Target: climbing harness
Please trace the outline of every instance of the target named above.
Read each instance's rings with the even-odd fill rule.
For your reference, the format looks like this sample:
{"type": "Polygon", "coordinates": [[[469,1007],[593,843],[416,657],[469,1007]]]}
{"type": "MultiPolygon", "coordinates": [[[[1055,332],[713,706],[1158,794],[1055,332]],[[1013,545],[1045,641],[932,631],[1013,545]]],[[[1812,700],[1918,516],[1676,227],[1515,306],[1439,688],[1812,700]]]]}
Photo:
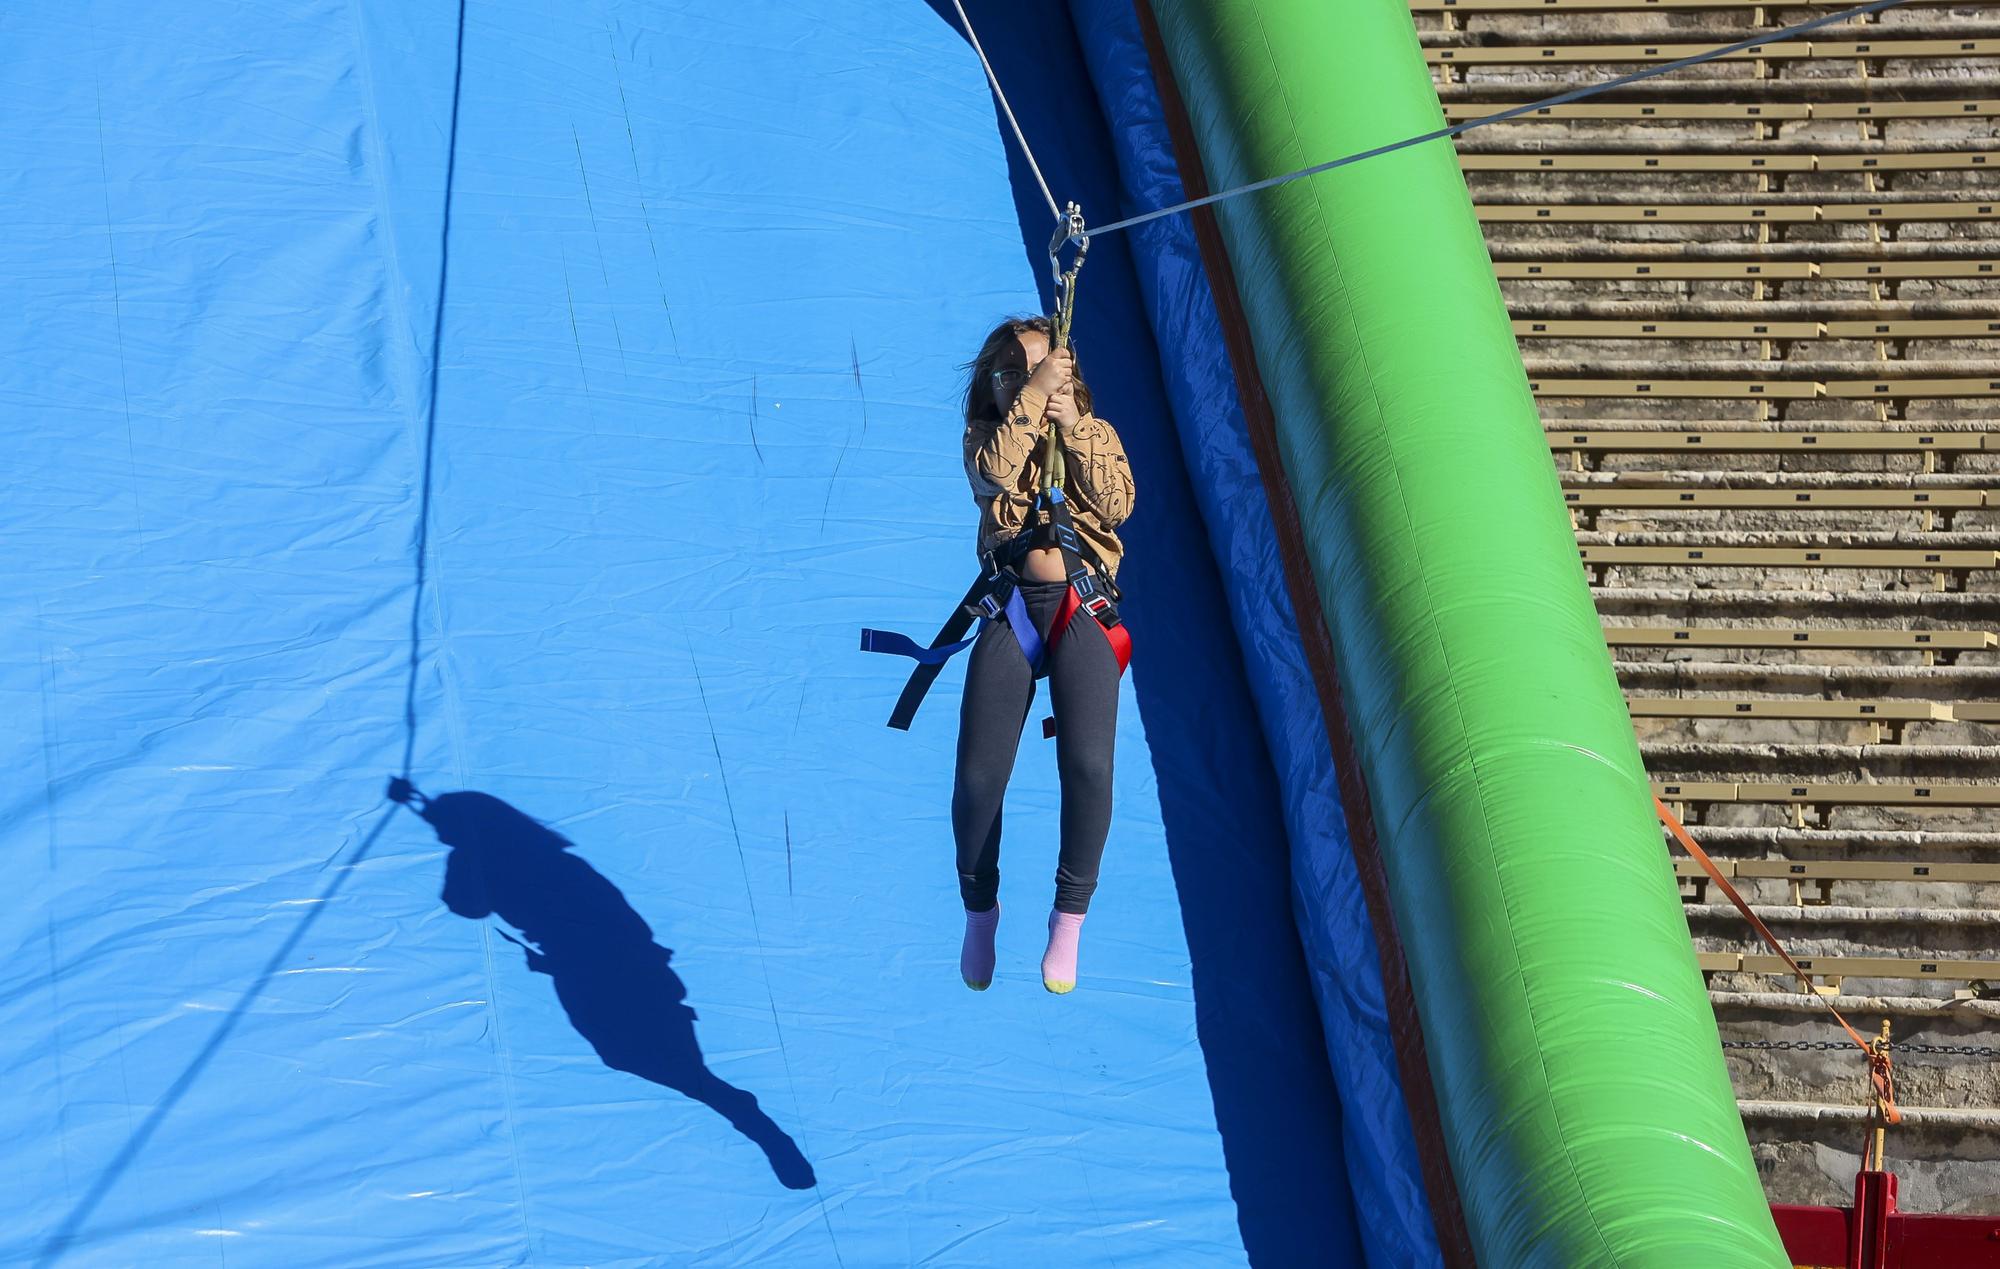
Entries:
{"type": "MultiPolygon", "coordinates": [[[[982,557],[983,571],[927,647],[897,632],[863,628],[859,650],[909,657],[917,662],[891,714],[888,726],[907,731],[927,692],[949,659],[973,644],[979,635],[966,635],[975,622],[1005,621],[1036,677],[1045,670],[1049,651],[1065,636],[1079,610],[1089,615],[1106,635],[1122,674],[1129,665],[1132,644],[1116,608],[1119,592],[1093,551],[1075,532],[1069,502],[1058,487],[1037,498],[1024,531],[982,557]],[[1061,552],[1068,588],[1045,641],[1037,631],[1019,589],[1018,563],[1030,550],[1052,546],[1061,552]]],[[[1045,738],[1056,734],[1053,717],[1042,724],[1045,738]]]]}
{"type": "MultiPolygon", "coordinates": [[[[1048,654],[1070,628],[1077,611],[1086,612],[1104,632],[1123,674],[1130,662],[1131,640],[1117,612],[1118,591],[1094,554],[1075,532],[1068,502],[1058,488],[1037,500],[1024,531],[982,557],[983,571],[927,647],[898,632],[863,628],[859,650],[909,657],[917,662],[888,720],[889,727],[907,731],[919,707],[947,660],[977,642],[978,635],[966,635],[975,622],[1005,621],[1033,672],[1039,678],[1047,664],[1048,654]],[[1068,588],[1045,641],[1039,634],[1019,590],[1018,562],[1029,550],[1052,545],[1062,553],[1068,588]]],[[[1044,737],[1055,735],[1053,718],[1043,721],[1044,737]]]]}
{"type": "MultiPolygon", "coordinates": [[[[982,573],[927,648],[896,632],[863,628],[860,650],[910,657],[917,663],[889,719],[889,727],[906,731],[934,680],[951,657],[975,643],[978,635],[966,636],[974,621],[1007,623],[1036,677],[1044,672],[1049,651],[1063,638],[1078,610],[1088,614],[1105,633],[1123,674],[1130,662],[1131,642],[1117,612],[1118,592],[1101,562],[1075,530],[1070,502],[1065,495],[1067,459],[1058,427],[1051,421],[1043,438],[1037,495],[1022,532],[982,557],[982,573]],[[1068,587],[1046,641],[1037,632],[1019,590],[1018,562],[1031,550],[1051,548],[1060,552],[1068,587]]],[[[1055,301],[1051,322],[1051,349],[1069,347],[1077,282],[1090,245],[1081,208],[1072,201],[1060,216],[1048,248],[1055,301]],[[1077,250],[1067,267],[1063,262],[1063,248],[1073,242],[1077,250]]],[[[1045,738],[1056,734],[1052,716],[1042,724],[1045,738]]]]}

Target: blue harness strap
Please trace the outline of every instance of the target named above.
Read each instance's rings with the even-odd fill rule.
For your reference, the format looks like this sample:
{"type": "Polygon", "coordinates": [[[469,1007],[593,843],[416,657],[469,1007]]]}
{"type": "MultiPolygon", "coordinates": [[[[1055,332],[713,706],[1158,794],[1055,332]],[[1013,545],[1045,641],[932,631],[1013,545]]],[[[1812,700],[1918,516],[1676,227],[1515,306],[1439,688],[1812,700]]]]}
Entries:
{"type": "Polygon", "coordinates": [[[1042,671],[1046,649],[1043,641],[1027,611],[1025,602],[1019,588],[1014,587],[1002,611],[1033,673],[1039,675],[1042,671]]]}
{"type": "Polygon", "coordinates": [[[920,646],[907,637],[893,632],[863,629],[860,650],[911,656],[919,662],[907,681],[888,722],[891,729],[908,730],[921,703],[948,659],[974,641],[964,637],[976,618],[992,605],[992,578],[982,577],[973,583],[959,606],[927,647],[920,646]]]}
{"type": "Polygon", "coordinates": [[[1018,588],[1001,580],[990,587],[982,585],[983,594],[969,595],[962,616],[954,618],[928,647],[901,633],[865,627],[860,632],[860,651],[908,657],[923,667],[942,667],[950,658],[976,643],[978,636],[951,639],[975,619],[995,620],[1005,619],[1030,666],[1039,674],[1045,654],[1045,645],[1031,618],[1018,588]],[[995,602],[992,591],[1004,585],[1009,595],[1004,604],[995,602]]]}
{"type": "Polygon", "coordinates": [[[975,636],[940,646],[924,647],[908,636],[895,632],[862,628],[860,650],[908,657],[923,665],[941,665],[977,640],[975,636]]]}
{"type": "Polygon", "coordinates": [[[1020,591],[998,567],[975,583],[953,615],[928,647],[901,633],[863,627],[859,650],[907,657],[918,662],[889,720],[889,727],[908,731],[917,709],[947,661],[977,641],[978,634],[960,638],[975,620],[990,621],[1005,619],[1033,672],[1040,675],[1047,649],[1029,614],[1020,591]],[[996,598],[1002,588],[1008,593],[1004,604],[996,598]]]}

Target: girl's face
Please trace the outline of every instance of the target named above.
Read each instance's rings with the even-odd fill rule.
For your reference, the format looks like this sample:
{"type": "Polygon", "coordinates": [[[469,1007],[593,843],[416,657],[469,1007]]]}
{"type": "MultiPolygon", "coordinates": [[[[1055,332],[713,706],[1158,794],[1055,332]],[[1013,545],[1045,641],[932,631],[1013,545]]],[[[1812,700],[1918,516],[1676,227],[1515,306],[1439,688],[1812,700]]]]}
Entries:
{"type": "Polygon", "coordinates": [[[1032,371],[1050,351],[1047,337],[1039,331],[1028,330],[1017,333],[1013,343],[1003,346],[992,367],[994,399],[1002,416],[1010,410],[1032,371]]]}

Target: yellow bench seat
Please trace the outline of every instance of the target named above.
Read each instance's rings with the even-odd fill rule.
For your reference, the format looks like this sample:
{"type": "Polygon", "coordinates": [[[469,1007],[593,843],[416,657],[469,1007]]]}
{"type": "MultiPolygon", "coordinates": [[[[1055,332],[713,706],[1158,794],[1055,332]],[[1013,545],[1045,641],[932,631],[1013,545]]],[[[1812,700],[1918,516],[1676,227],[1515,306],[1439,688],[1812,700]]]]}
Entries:
{"type": "Polygon", "coordinates": [[[1628,697],[1627,704],[1633,718],[1749,718],[1809,721],[1852,721],[1897,724],[1954,721],[1950,705],[1940,702],[1904,700],[1827,700],[1811,698],[1754,699],[1699,697],[1628,697]]]}
{"type": "Polygon", "coordinates": [[[1589,510],[1612,508],[1665,509],[1871,510],[1966,510],[1987,507],[1989,494],[1982,490],[1712,489],[1591,487],[1564,489],[1566,505],[1589,510]]]}
{"type": "Polygon", "coordinates": [[[1837,431],[1799,432],[1740,430],[1669,431],[1571,431],[1549,428],[1545,432],[1552,450],[1584,452],[1661,452],[1678,451],[1785,452],[1809,450],[1871,453],[1972,452],[1984,449],[2000,450],[2000,432],[1837,431]]]}
{"type": "MultiPolygon", "coordinates": [[[[1540,108],[1516,117],[1524,123],[1546,119],[1611,120],[1696,120],[1797,121],[1809,119],[1863,120],[1886,119],[1988,117],[2000,113],[2000,101],[1978,100],[1805,102],[1665,102],[1633,103],[1592,100],[1540,108]]],[[[1453,123],[1486,118],[1533,103],[1504,103],[1454,101],[1442,103],[1446,120],[1453,123]]]]}
{"type": "MultiPolygon", "coordinates": [[[[1932,863],[1905,861],[1799,861],[1784,859],[1759,860],[1714,860],[1717,870],[1730,879],[1770,879],[1803,882],[1862,881],[1885,882],[1933,882],[1957,884],[1981,884],[2000,883],[2000,864],[1932,863]]],[[[1674,858],[1675,873],[1682,879],[1695,880],[1709,876],[1695,859],[1674,858]]]]}
{"type": "MultiPolygon", "coordinates": [[[[1837,985],[1843,978],[1934,979],[1974,982],[2000,978],[2000,961],[1939,958],[1935,959],[1829,956],[1795,957],[1801,970],[1837,985]]],[[[1700,952],[1697,957],[1703,973],[1754,973],[1794,978],[1790,967],[1777,955],[1700,952]]]]}
{"type": "MultiPolygon", "coordinates": [[[[1982,652],[2000,646],[2000,638],[1988,631],[1923,631],[1862,629],[1647,627],[1605,626],[1606,644],[1615,647],[1790,648],[1823,648],[1841,650],[1982,652]]],[[[2000,704],[1989,706],[1954,706],[1958,721],[1968,721],[1965,709],[1991,709],[1993,719],[2000,722],[2000,704]]]]}
{"type": "Polygon", "coordinates": [[[1599,566],[1654,566],[1745,568],[1817,568],[1955,571],[2000,568],[2000,551],[1977,549],[1779,547],[1579,545],[1578,549],[1584,564],[1599,566]]]}

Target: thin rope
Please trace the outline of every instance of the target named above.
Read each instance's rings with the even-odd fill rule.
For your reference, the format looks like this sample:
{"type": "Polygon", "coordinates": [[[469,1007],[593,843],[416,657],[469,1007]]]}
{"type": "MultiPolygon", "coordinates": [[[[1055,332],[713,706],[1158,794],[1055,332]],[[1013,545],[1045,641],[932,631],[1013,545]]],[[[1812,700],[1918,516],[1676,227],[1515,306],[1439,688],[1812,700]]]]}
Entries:
{"type": "Polygon", "coordinates": [[[1869,3],[1701,53],[1563,93],[1522,106],[1411,137],[1277,176],[1249,183],[1089,229],[1090,235],[1101,235],[1126,230],[1151,221],[1287,183],[1431,141],[1450,138],[1478,128],[1580,100],[1738,52],[1781,42],[1820,28],[1894,7],[1910,0],[1875,0],[1869,3]]]}
{"type": "Polygon", "coordinates": [[[996,74],[981,45],[960,0],[952,0],[961,24],[983,67],[988,80],[1053,217],[1059,221],[1064,218],[1057,204],[1000,84],[996,74]]]}

